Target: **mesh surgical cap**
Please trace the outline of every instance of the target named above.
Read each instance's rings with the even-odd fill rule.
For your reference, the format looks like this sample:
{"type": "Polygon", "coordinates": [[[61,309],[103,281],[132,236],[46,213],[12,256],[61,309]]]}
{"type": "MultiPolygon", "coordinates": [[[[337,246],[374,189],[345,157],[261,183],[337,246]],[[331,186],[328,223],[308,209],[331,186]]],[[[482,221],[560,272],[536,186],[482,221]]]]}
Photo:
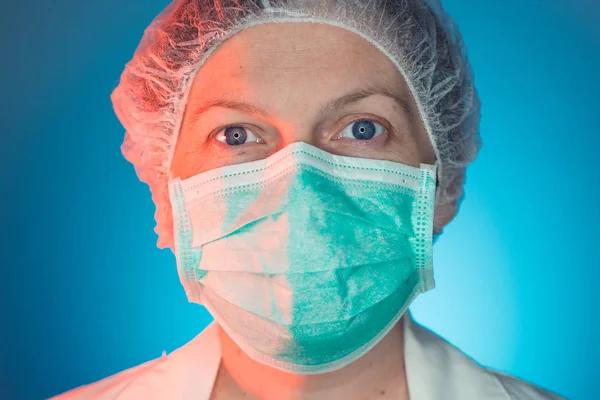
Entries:
{"type": "Polygon", "coordinates": [[[479,103],[465,49],[458,29],[437,0],[175,0],[148,27],[132,59],[126,66],[118,86],[111,96],[115,111],[126,130],[122,151],[126,159],[134,165],[139,179],[149,185],[156,208],[156,230],[159,248],[173,247],[173,225],[168,190],[171,164],[189,92],[195,75],[212,52],[228,38],[249,27],[266,23],[299,22],[322,23],[346,29],[363,37],[391,59],[405,79],[418,107],[418,112],[431,141],[437,159],[438,171],[434,231],[439,234],[446,220],[454,215],[462,198],[466,166],[475,158],[480,147],[479,134],[479,103]]]}

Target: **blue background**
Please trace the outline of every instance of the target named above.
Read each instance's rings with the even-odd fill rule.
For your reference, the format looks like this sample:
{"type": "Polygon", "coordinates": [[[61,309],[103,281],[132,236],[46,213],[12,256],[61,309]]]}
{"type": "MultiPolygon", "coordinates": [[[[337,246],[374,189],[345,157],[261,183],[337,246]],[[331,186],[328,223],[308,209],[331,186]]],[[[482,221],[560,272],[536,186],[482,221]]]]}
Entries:
{"type": "MultiPolygon", "coordinates": [[[[188,304],[177,275],[173,254],[155,248],[153,206],[147,187],[137,181],[133,168],[119,155],[123,131],[112,111],[109,96],[149,21],[168,4],[163,0],[35,1],[7,3],[0,14],[2,95],[0,99],[0,177],[1,181],[0,394],[1,399],[40,399],[104,377],[176,349],[195,336],[210,320],[201,306],[188,304]]],[[[485,147],[468,173],[467,196],[458,218],[447,229],[435,247],[437,289],[420,297],[412,308],[415,317],[484,364],[518,376],[574,399],[599,399],[600,326],[598,319],[600,300],[598,177],[600,62],[600,8],[596,0],[512,1],[446,0],[446,10],[457,19],[469,48],[483,105],[482,133],[485,147]]]]}

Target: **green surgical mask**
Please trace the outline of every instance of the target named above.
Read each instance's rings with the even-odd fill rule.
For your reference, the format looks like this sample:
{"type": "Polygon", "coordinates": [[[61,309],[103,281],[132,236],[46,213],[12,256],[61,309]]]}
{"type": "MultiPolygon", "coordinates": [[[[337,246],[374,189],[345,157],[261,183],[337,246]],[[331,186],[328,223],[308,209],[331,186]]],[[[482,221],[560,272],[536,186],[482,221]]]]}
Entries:
{"type": "Polygon", "coordinates": [[[189,300],[206,306],[216,320],[241,349],[256,361],[288,372],[309,374],[329,372],[344,367],[373,348],[400,319],[416,296],[434,286],[432,270],[432,242],[435,189],[435,167],[423,164],[417,168],[393,162],[333,155],[304,143],[294,143],[264,160],[218,168],[184,180],[174,179],[170,184],[170,195],[173,209],[178,269],[189,300]]]}

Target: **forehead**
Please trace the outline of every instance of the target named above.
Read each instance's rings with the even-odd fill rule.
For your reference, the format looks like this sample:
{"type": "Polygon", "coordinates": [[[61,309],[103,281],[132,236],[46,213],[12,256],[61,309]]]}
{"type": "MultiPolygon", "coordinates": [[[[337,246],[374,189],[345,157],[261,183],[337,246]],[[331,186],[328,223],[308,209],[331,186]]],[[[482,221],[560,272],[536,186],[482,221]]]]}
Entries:
{"type": "Polygon", "coordinates": [[[305,104],[312,99],[317,100],[322,97],[330,98],[346,92],[351,89],[374,85],[387,85],[396,87],[400,93],[408,94],[408,89],[401,75],[393,63],[373,45],[357,35],[344,29],[324,24],[310,23],[271,23],[260,25],[244,30],[226,41],[214,52],[200,69],[194,81],[189,102],[194,103],[197,99],[226,94],[269,104],[274,97],[295,96],[305,104]]]}

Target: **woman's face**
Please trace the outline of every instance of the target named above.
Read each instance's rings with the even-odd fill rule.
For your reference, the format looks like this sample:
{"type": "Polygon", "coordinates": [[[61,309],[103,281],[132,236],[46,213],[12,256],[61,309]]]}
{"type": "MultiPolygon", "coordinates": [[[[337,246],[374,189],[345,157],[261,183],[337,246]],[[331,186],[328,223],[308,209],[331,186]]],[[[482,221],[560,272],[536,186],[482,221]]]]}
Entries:
{"type": "Polygon", "coordinates": [[[388,160],[418,166],[420,162],[434,164],[434,154],[406,83],[392,62],[375,47],[357,35],[340,28],[322,24],[301,23],[262,24],[241,32],[222,44],[201,68],[193,83],[185,112],[172,166],[172,176],[184,179],[214,168],[263,159],[294,142],[305,142],[334,154],[355,157],[388,160]]]}

